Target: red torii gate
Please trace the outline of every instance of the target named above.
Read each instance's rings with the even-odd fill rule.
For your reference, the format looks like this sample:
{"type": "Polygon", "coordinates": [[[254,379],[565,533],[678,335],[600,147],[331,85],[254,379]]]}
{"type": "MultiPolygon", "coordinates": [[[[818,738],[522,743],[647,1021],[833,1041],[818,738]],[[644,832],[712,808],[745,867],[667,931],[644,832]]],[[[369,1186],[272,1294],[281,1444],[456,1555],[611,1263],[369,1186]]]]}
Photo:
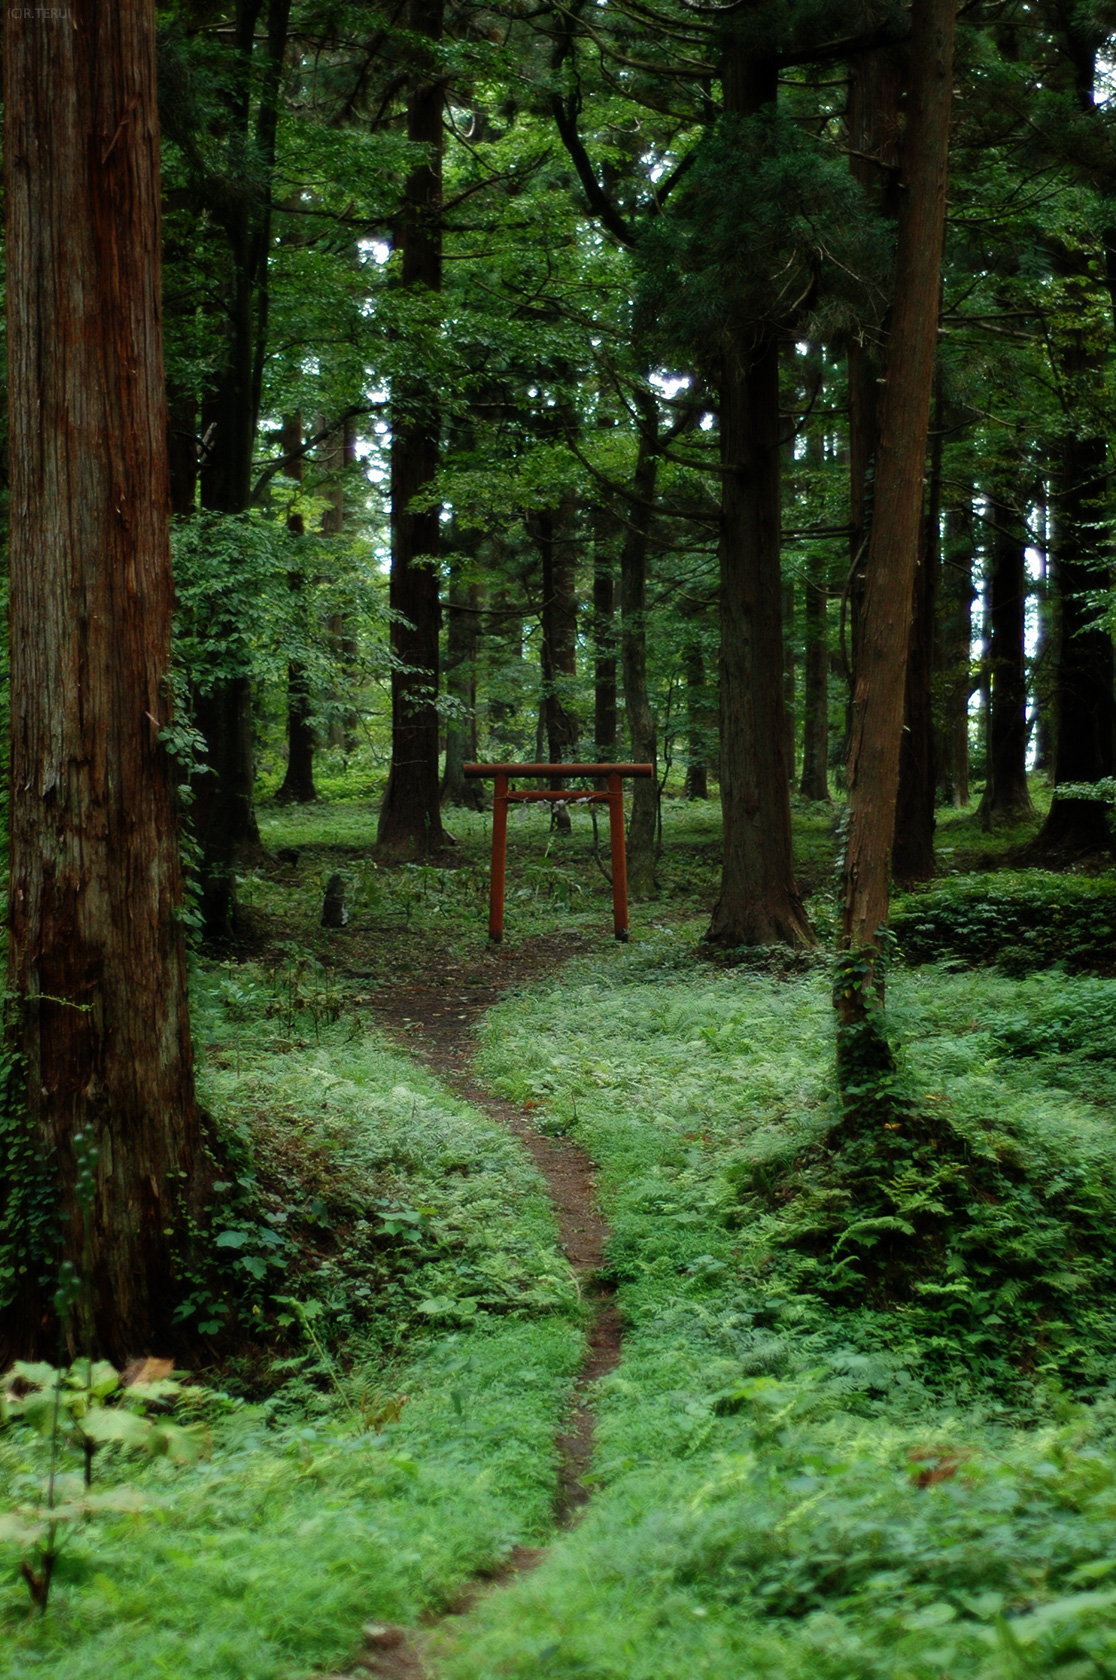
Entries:
{"type": "Polygon", "coordinates": [[[624,942],[629,938],[622,779],[654,776],[653,764],[556,764],[536,763],[532,764],[465,764],[462,774],[470,779],[494,778],[493,830],[490,893],[489,938],[494,942],[502,942],[504,914],[508,807],[511,802],[609,803],[614,923],[615,938],[624,942]],[[543,778],[589,777],[607,780],[607,790],[573,791],[557,789],[510,791],[509,782],[512,777],[543,778]]]}

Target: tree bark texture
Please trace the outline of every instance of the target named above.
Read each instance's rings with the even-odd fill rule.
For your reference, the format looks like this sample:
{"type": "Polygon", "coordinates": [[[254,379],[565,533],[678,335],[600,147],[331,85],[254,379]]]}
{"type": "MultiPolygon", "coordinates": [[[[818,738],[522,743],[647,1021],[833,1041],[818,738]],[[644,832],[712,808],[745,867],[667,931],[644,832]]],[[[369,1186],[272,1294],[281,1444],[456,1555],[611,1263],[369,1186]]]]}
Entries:
{"type": "Polygon", "coordinates": [[[848,829],[844,863],[842,945],[867,955],[866,984],[838,988],[839,1020],[845,1028],[866,1021],[878,980],[878,930],[887,922],[890,861],[894,831],[906,671],[915,577],[923,525],[923,485],[933,383],[944,231],[955,18],[954,0],[913,0],[910,87],[902,165],[904,194],[898,232],[894,302],[886,378],[881,405],[873,513],[867,555],[864,615],[855,679],[849,765],[848,829]]]}
{"type": "Polygon", "coordinates": [[[1020,511],[1008,497],[992,495],[988,500],[989,538],[988,543],[991,701],[989,719],[986,783],[980,807],[981,825],[988,830],[998,821],[1016,821],[1033,813],[1027,780],[1026,759],[1028,741],[1025,640],[1026,572],[1026,535],[1020,511]]]}
{"type": "Polygon", "coordinates": [[[723,471],[721,544],[720,757],[724,858],[720,890],[707,938],[726,945],[807,944],[813,941],[794,875],[784,706],[780,558],[779,356],[777,344],[771,339],[725,357],[720,394],[720,440],[723,471]]]}
{"type": "MultiPolygon", "coordinates": [[[[389,601],[395,616],[390,633],[397,664],[392,674],[392,760],[379,818],[377,849],[386,857],[420,859],[444,846],[438,776],[439,720],[436,705],[439,681],[439,509],[414,509],[413,500],[429,485],[438,467],[441,421],[439,397],[429,376],[395,377],[392,393],[391,496],[392,550],[389,601]]],[[[443,29],[444,0],[410,0],[407,23],[417,43],[417,66],[407,108],[407,139],[426,148],[426,157],[408,176],[400,228],[402,285],[436,299],[442,284],[442,175],[444,86],[431,55],[420,44],[440,42],[443,29]]]]}
{"type": "MultiPolygon", "coordinates": [[[[721,359],[719,409],[722,492],[720,545],[720,773],[724,859],[719,893],[706,939],[726,945],[809,944],[813,939],[794,876],[786,738],[782,623],[779,350],[775,334],[759,326],[734,334],[721,359]]],[[[723,71],[726,109],[750,116],[776,100],[778,88],[776,62],[733,48],[726,56],[723,71]]]]}
{"type": "MultiPolygon", "coordinates": [[[[621,645],[624,697],[632,762],[657,764],[657,726],[647,687],[647,569],[658,470],[657,421],[654,400],[640,392],[641,427],[626,534],[621,553],[621,645]]],[[[655,845],[658,814],[658,775],[634,781],[627,840],[629,889],[634,899],[647,898],[655,893],[655,845]]]]}
{"type": "Polygon", "coordinates": [[[197,1213],[202,1162],[187,1008],[174,771],[159,734],[168,717],[171,609],[167,427],[160,322],[160,203],[154,7],[146,0],[71,0],[64,22],[9,13],[5,36],[9,393],[11,428],[11,885],[8,972],[14,1046],[23,1060],[29,1145],[21,1162],[11,1135],[0,1193],[0,1242],[14,1238],[23,1275],[0,1309],[0,1346],[5,1354],[55,1355],[58,1335],[52,1307],[58,1252],[92,1279],[95,1347],[113,1359],[171,1348],[184,1215],[197,1213]],[[74,1133],[89,1133],[99,1151],[89,1250],[75,1193],[74,1133]],[[36,1225],[34,1187],[20,1176],[39,1162],[45,1177],[36,1225]]]}
{"type": "MultiPolygon", "coordinates": [[[[312,702],[306,669],[300,661],[292,660],[288,663],[287,708],[287,732],[288,754],[284,779],[275,796],[277,804],[312,803],[317,799],[313,770],[316,739],[311,720],[312,702]]],[[[284,418],[282,443],[283,455],[290,455],[302,445],[302,416],[296,413],[284,418]]],[[[287,530],[294,538],[305,536],[305,523],[302,513],[295,511],[288,515],[287,530]]],[[[293,595],[303,596],[305,582],[302,571],[296,568],[288,572],[288,585],[293,595]]],[[[297,456],[287,467],[287,476],[301,484],[304,476],[303,457],[297,456]]]]}
{"type": "MultiPolygon", "coordinates": [[[[1113,700],[1113,645],[1109,630],[1093,625],[1088,593],[1107,586],[1111,574],[1103,557],[1104,523],[1107,516],[1107,449],[1104,437],[1069,437],[1064,444],[1057,487],[1054,570],[1060,628],[1055,694],[1055,784],[1093,783],[1116,772],[1116,711],[1113,700]]],[[[1056,790],[1050,811],[1034,844],[1038,852],[1066,862],[1111,844],[1106,805],[1097,799],[1060,797],[1056,790]]]]}

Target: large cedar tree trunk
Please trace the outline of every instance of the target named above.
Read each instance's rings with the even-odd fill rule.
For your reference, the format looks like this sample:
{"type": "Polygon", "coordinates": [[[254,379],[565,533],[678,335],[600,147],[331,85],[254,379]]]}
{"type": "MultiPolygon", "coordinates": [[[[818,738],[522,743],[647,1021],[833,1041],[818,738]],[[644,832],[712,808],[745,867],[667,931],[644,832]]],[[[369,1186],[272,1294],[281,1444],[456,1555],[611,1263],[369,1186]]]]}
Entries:
{"type": "Polygon", "coordinates": [[[721,684],[720,772],[723,830],[723,859],[720,891],[707,938],[727,946],[813,942],[794,875],[784,706],[780,558],[779,356],[777,344],[768,340],[725,357],[720,396],[722,487],[720,680],[721,684]]]}
{"type": "MultiPolygon", "coordinates": [[[[383,857],[420,859],[444,846],[438,777],[439,721],[436,705],[439,677],[439,508],[415,509],[412,504],[433,478],[438,466],[441,422],[439,397],[429,378],[399,375],[392,381],[391,522],[392,549],[389,600],[395,616],[391,629],[392,650],[398,662],[392,674],[392,759],[378,823],[377,849],[383,857]]],[[[442,175],[444,86],[432,57],[419,47],[416,78],[407,104],[407,139],[426,148],[426,158],[409,175],[400,227],[402,286],[436,299],[442,284],[442,175]]],[[[416,43],[439,43],[443,29],[444,0],[410,0],[408,23],[416,43]]]]}
{"type": "Polygon", "coordinates": [[[0,1236],[21,1271],[18,1296],[0,1302],[0,1355],[55,1355],[58,1335],[52,1304],[60,1257],[91,1278],[96,1352],[118,1359],[171,1349],[185,1217],[196,1214],[202,1165],[187,1008],[174,771],[159,735],[168,718],[171,605],[167,432],[160,322],[159,134],[155,98],[155,16],[150,0],[71,0],[65,21],[9,21],[5,39],[9,393],[11,432],[11,886],[8,965],[12,1044],[22,1060],[28,1143],[22,1160],[8,1153],[0,1189],[0,1236]],[[99,1149],[90,1246],[84,1249],[73,1140],[80,1128],[99,1149]]]}
{"type": "Polygon", "coordinates": [[[890,334],[887,377],[881,403],[873,514],[867,555],[864,614],[856,668],[849,764],[848,828],[843,873],[842,946],[858,955],[864,967],[834,994],[842,1036],[841,1076],[845,1084],[863,1058],[886,1060],[886,1046],[875,1041],[873,1003],[882,993],[878,935],[888,916],[889,869],[894,829],[906,668],[914,585],[923,521],[923,485],[933,383],[945,217],[955,11],[954,0],[913,0],[910,86],[902,164],[904,191],[899,222],[894,305],[890,334]]]}
{"type": "MultiPolygon", "coordinates": [[[[723,856],[720,890],[706,939],[725,945],[806,944],[814,941],[794,875],[786,746],[780,556],[781,499],[778,343],[767,330],[736,334],[722,357],[719,410],[722,493],[720,547],[720,778],[722,802],[723,856]]],[[[725,109],[749,116],[776,100],[776,64],[733,48],[725,57],[725,109]]]]}

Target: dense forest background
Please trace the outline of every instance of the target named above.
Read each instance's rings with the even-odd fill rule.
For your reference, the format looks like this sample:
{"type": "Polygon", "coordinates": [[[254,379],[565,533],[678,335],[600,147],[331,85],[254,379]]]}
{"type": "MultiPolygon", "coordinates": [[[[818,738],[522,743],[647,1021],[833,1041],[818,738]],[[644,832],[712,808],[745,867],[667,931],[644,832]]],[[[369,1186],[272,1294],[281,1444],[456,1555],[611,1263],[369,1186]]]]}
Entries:
{"type": "MultiPolygon", "coordinates": [[[[253,845],[255,788],[291,802],[314,798],[314,772],[358,764],[371,784],[393,770],[379,821],[379,855],[423,859],[443,844],[443,802],[476,799],[459,774],[465,758],[650,760],[698,799],[719,781],[719,705],[758,704],[752,734],[783,733],[781,776],[751,747],[763,829],[785,829],[784,784],[822,802],[842,792],[893,292],[909,25],[905,8],[779,6],[499,10],[252,6],[170,9],[161,26],[167,334],[181,667],[214,774],[199,781],[206,931],[229,929],[234,861],[253,845]],[[734,477],[721,412],[739,406],[755,466],[734,477]],[[767,84],[721,94],[725,58],[763,65],[767,84]],[[733,603],[732,574],[750,574],[755,600],[733,603]]],[[[1029,815],[1028,768],[1077,787],[1113,774],[1106,442],[1113,319],[1112,145],[1103,8],[965,7],[958,22],[949,201],[894,867],[905,883],[933,872],[934,810],[979,790],[989,827],[1029,815]]],[[[726,942],[809,937],[780,857],[762,856],[731,877],[712,932],[726,942]]],[[[1037,843],[1044,858],[1067,862],[1108,842],[1102,801],[1061,793],[1037,843]]],[[[653,892],[657,788],[638,789],[629,840],[636,892],[653,892]]]]}

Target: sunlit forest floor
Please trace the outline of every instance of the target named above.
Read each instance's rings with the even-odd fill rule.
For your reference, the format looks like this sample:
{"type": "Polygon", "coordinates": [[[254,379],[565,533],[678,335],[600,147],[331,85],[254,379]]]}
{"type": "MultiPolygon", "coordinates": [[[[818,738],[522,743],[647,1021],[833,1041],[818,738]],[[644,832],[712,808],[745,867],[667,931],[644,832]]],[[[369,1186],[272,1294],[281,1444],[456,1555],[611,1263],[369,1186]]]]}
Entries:
{"type": "MultiPolygon", "coordinates": [[[[699,943],[718,884],[718,809],[665,801],[659,897],[632,907],[632,943],[616,945],[587,812],[564,839],[530,806],[511,825],[506,944],[486,945],[488,817],[452,812],[453,853],[443,866],[378,868],[370,861],[376,807],[339,778],[310,809],[260,807],[264,855],[241,883],[244,931],[235,949],[200,953],[193,984],[201,1085],[225,1161],[211,1265],[196,1277],[183,1321],[198,1350],[188,1415],[208,1445],[194,1465],[101,1449],[95,1486],[127,1486],[136,1509],[92,1515],[68,1542],[46,1618],[30,1621],[14,1548],[2,1541],[0,1675],[255,1680],[360,1672],[450,1680],[688,1680],[694,1675],[1087,1680],[1116,1672],[1116,887],[1111,873],[1052,875],[1021,864],[1027,829],[983,835],[972,811],[941,814],[938,881],[899,900],[888,1008],[905,1102],[942,1156],[904,1152],[902,1121],[870,1215],[836,1144],[830,994],[834,812],[814,806],[796,812],[801,876],[821,944],[817,953],[708,955],[699,943]],[[592,1309],[562,1250],[544,1178],[504,1110],[548,1139],[576,1141],[596,1165],[598,1205],[611,1230],[603,1270],[625,1326],[619,1365],[595,1382],[591,1499],[578,1523],[555,1527],[559,1448],[592,1309]],[[318,925],[326,880],[343,875],[350,921],[337,931],[318,925]]],[[[0,1510],[17,1503],[44,1469],[45,1442],[12,1426],[0,1432],[0,1510]]]]}

